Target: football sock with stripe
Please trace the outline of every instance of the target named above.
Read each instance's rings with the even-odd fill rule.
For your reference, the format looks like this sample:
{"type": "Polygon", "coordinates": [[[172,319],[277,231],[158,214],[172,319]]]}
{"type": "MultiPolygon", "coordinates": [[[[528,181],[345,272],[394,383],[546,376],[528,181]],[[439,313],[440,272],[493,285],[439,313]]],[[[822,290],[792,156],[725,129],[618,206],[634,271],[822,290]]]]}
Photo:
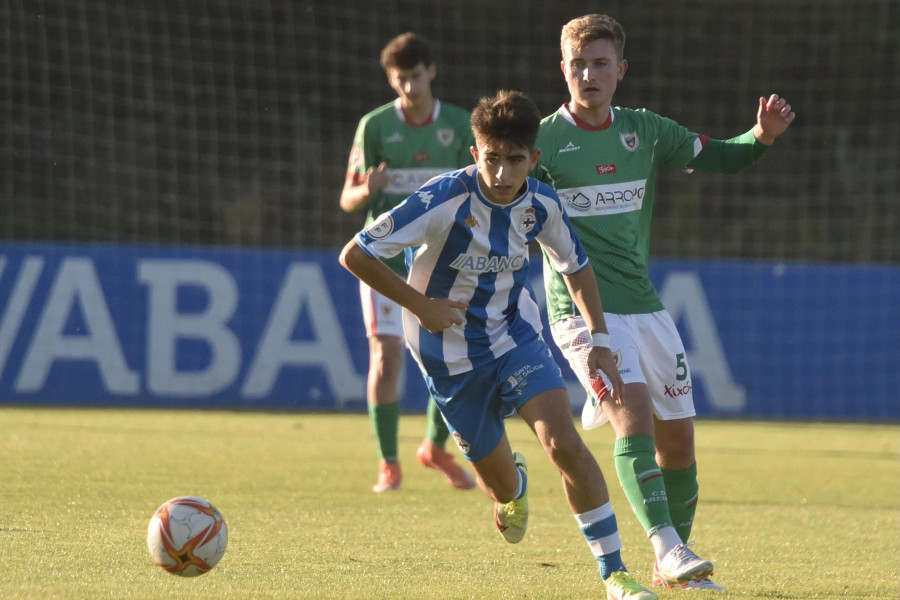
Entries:
{"type": "Polygon", "coordinates": [[[672,525],[662,472],[655,460],[655,448],[653,438],[649,436],[634,435],[618,439],[615,444],[614,461],[618,477],[630,504],[645,531],[650,535],[659,528],[672,525]]]}
{"type": "Polygon", "coordinates": [[[449,436],[449,430],[437,405],[434,399],[430,397],[427,405],[428,424],[426,438],[437,447],[442,448],[444,447],[449,436]]]}
{"type": "Polygon", "coordinates": [[[574,515],[587,542],[595,558],[598,562],[600,574],[603,579],[608,578],[611,573],[618,570],[626,570],[620,552],[622,545],[618,530],[616,518],[610,503],[608,502],[602,506],[584,513],[574,515]]]}
{"type": "Polygon", "coordinates": [[[522,497],[525,493],[527,489],[527,474],[520,467],[516,466],[517,473],[519,478],[518,482],[518,486],[513,499],[518,499],[522,497]]]}
{"type": "Polygon", "coordinates": [[[369,404],[368,409],[378,452],[381,459],[390,462],[398,462],[398,436],[399,414],[399,403],[395,403],[377,405],[369,404]]]}
{"type": "Polygon", "coordinates": [[[697,507],[699,487],[697,476],[697,465],[695,463],[686,469],[679,469],[675,470],[662,468],[662,472],[669,504],[669,511],[675,528],[681,540],[686,543],[689,539],[697,507]]]}

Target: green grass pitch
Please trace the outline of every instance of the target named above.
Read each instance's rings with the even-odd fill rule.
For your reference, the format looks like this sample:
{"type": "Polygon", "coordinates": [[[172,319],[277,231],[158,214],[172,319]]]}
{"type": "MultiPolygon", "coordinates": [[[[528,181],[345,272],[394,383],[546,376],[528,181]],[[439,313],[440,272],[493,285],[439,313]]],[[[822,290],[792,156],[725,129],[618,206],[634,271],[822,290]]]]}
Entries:
{"type": "MultiPolygon", "coordinates": [[[[379,495],[370,492],[377,461],[367,418],[361,414],[279,414],[199,411],[97,410],[2,408],[0,412],[0,599],[197,599],[432,599],[564,599],[605,597],[595,564],[562,496],[559,478],[521,420],[507,423],[512,444],[529,458],[531,520],[523,543],[509,546],[493,528],[490,502],[480,491],[454,491],[434,472],[419,468],[413,453],[426,427],[423,415],[404,416],[401,421],[402,491],[379,495]],[[229,526],[229,547],[222,561],[208,574],[191,579],[170,575],[152,563],[145,542],[147,522],[161,502],[180,494],[206,497],[222,511],[229,526]]],[[[700,420],[696,425],[702,496],[694,530],[695,550],[716,563],[716,580],[729,590],[726,597],[792,599],[876,599],[900,597],[900,429],[893,425],[775,423],[700,420]]],[[[612,458],[612,431],[607,427],[583,433],[606,475],[624,543],[623,558],[638,581],[648,585],[652,552],[616,481],[612,458]]],[[[661,598],[689,595],[694,598],[723,596],[696,592],[662,592],[661,598]]]]}

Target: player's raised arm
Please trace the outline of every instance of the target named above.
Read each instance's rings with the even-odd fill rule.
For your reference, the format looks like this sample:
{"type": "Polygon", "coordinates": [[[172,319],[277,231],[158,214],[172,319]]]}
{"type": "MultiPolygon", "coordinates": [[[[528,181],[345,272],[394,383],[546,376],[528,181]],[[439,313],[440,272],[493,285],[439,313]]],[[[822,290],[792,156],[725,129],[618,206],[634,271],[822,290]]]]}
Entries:
{"type": "Polygon", "coordinates": [[[792,123],[796,116],[787,100],[773,93],[768,99],[760,96],[757,117],[757,122],[753,130],[755,139],[765,145],[771,145],[792,123]]]}
{"type": "Polygon", "coordinates": [[[726,140],[708,139],[702,149],[688,165],[691,170],[695,168],[707,171],[730,174],[742,171],[760,159],[777,138],[786,131],[797,116],[788,101],[775,93],[766,98],[760,96],[756,122],[752,129],[738,136],[726,140]]]}
{"type": "Polygon", "coordinates": [[[611,354],[608,329],[605,320],[598,286],[594,272],[590,265],[586,266],[575,273],[563,276],[572,298],[585,320],[587,327],[592,335],[593,346],[588,357],[588,365],[592,373],[601,370],[605,373],[612,384],[611,396],[616,403],[621,405],[623,401],[622,392],[624,385],[614,358],[611,354]]]}
{"type": "Polygon", "coordinates": [[[458,309],[465,309],[467,304],[447,299],[432,299],[422,294],[409,285],[382,262],[366,253],[353,239],[346,244],[340,255],[340,263],[358,278],[380,294],[396,302],[414,314],[424,328],[434,334],[453,325],[463,324],[458,309]]]}

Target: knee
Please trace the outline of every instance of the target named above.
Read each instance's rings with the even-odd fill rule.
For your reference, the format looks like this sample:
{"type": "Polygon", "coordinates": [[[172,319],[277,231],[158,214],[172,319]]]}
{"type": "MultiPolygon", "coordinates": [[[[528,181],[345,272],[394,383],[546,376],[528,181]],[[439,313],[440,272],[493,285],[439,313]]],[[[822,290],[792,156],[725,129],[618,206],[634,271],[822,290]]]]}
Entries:
{"type": "Polygon", "coordinates": [[[695,461],[695,453],[693,436],[669,435],[662,435],[657,432],[656,441],[656,456],[657,462],[661,467],[669,469],[684,469],[690,467],[695,461]]]}
{"type": "Polygon", "coordinates": [[[551,437],[546,444],[545,449],[552,463],[563,473],[570,473],[579,468],[588,458],[592,458],[589,452],[581,439],[576,433],[575,435],[559,437],[551,437]]]}
{"type": "Polygon", "coordinates": [[[656,444],[656,462],[665,469],[686,469],[695,463],[694,444],[694,432],[693,423],[689,420],[685,419],[677,421],[661,421],[657,423],[655,440],[656,444]]]}
{"type": "Polygon", "coordinates": [[[395,378],[401,370],[403,362],[404,356],[401,348],[391,340],[384,340],[370,344],[370,370],[375,371],[382,378],[395,378]]]}

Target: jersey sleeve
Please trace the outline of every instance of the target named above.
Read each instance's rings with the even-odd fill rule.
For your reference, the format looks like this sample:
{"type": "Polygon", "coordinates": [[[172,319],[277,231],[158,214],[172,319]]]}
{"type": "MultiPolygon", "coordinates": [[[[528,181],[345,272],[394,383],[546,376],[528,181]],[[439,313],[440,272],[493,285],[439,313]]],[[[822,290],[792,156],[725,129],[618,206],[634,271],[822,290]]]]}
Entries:
{"type": "Polygon", "coordinates": [[[355,236],[356,242],[366,253],[375,258],[386,259],[396,256],[409,247],[415,247],[421,245],[428,228],[428,217],[420,210],[416,210],[416,201],[410,202],[416,195],[409,198],[393,209],[379,216],[365,229],[355,236]]]}
{"type": "Polygon", "coordinates": [[[769,147],[757,141],[752,130],[738,136],[726,140],[708,139],[704,145],[702,150],[691,162],[688,167],[709,171],[730,174],[738,172],[748,167],[760,159],[769,147]]]}
{"type": "Polygon", "coordinates": [[[648,111],[643,111],[646,115],[651,115],[654,126],[657,130],[655,137],[657,141],[656,150],[662,163],[670,167],[685,170],[689,169],[689,165],[702,150],[708,138],[690,130],[669,118],[660,116],[648,111]]]}
{"type": "Polygon", "coordinates": [[[386,259],[396,256],[408,248],[416,248],[427,243],[435,231],[447,227],[449,222],[443,209],[446,204],[444,201],[465,191],[452,176],[438,176],[395,207],[379,216],[365,229],[355,236],[355,241],[366,253],[375,258],[386,259]]]}
{"type": "Polygon", "coordinates": [[[345,178],[353,180],[354,184],[361,184],[364,180],[365,173],[369,166],[375,163],[377,159],[376,154],[376,144],[375,140],[376,136],[371,133],[372,122],[366,115],[359,123],[352,144],[345,178]]]}
{"type": "Polygon", "coordinates": [[[541,246],[552,267],[558,272],[564,274],[570,274],[578,271],[588,264],[588,257],[569,220],[556,193],[548,185],[540,184],[539,192],[535,194],[535,200],[542,204],[547,216],[540,233],[535,238],[541,246]]]}
{"type": "Polygon", "coordinates": [[[553,141],[549,133],[550,129],[551,118],[547,117],[541,121],[541,126],[536,143],[536,148],[542,149],[534,170],[529,174],[534,178],[540,182],[548,185],[554,189],[557,187],[550,173],[549,163],[550,155],[549,151],[545,151],[545,148],[554,148],[553,141]]]}

